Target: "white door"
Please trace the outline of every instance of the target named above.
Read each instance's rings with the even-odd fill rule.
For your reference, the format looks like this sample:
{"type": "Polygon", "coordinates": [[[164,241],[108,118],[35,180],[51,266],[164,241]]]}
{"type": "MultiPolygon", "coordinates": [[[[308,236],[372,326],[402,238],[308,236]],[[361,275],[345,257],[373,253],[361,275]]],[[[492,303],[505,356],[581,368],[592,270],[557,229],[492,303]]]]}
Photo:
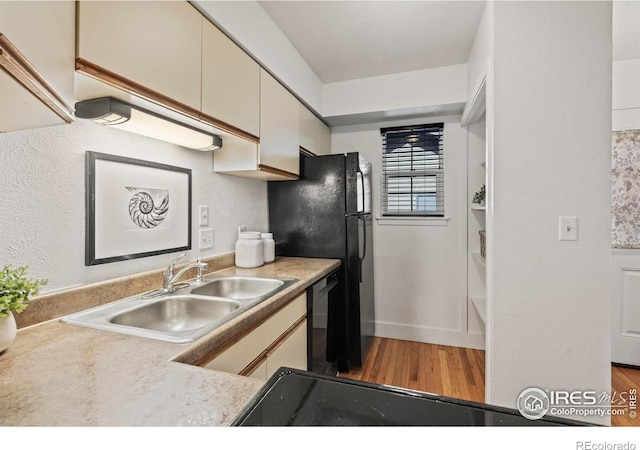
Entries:
{"type": "Polygon", "coordinates": [[[640,366],[640,249],[612,249],[611,270],[612,280],[612,362],[640,366]]]}

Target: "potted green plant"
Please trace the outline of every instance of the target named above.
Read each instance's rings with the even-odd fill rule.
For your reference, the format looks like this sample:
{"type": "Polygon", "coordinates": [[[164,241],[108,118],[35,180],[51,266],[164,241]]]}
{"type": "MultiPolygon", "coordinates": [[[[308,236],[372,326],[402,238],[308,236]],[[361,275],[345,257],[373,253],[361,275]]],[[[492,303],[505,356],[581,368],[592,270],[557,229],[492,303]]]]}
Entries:
{"type": "Polygon", "coordinates": [[[15,340],[17,329],[13,311],[19,313],[25,310],[31,297],[37,295],[41,287],[47,284],[48,280],[42,279],[33,280],[26,277],[27,266],[14,268],[10,265],[5,265],[0,272],[0,353],[7,349],[15,340]]]}
{"type": "Polygon", "coordinates": [[[483,184],[479,191],[476,192],[473,197],[472,202],[474,205],[483,206],[485,202],[485,198],[486,188],[484,184],[483,184]]]}

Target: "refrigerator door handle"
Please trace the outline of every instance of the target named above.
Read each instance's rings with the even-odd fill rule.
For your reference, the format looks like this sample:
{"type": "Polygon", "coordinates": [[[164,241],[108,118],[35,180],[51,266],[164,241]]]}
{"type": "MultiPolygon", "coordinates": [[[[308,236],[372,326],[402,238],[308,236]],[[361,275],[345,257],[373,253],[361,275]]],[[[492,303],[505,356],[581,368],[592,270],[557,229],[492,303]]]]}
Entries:
{"type": "Polygon", "coordinates": [[[363,228],[363,245],[362,256],[359,257],[360,261],[359,275],[360,281],[361,283],[363,280],[363,263],[366,256],[367,237],[366,233],[368,232],[366,230],[367,226],[366,219],[364,216],[358,216],[358,220],[362,220],[363,228]]]}
{"type": "Polygon", "coordinates": [[[360,214],[364,214],[366,211],[366,206],[365,199],[366,201],[365,195],[366,197],[365,190],[365,178],[363,172],[358,168],[357,174],[361,177],[361,188],[362,206],[362,210],[357,212],[360,214]]]}

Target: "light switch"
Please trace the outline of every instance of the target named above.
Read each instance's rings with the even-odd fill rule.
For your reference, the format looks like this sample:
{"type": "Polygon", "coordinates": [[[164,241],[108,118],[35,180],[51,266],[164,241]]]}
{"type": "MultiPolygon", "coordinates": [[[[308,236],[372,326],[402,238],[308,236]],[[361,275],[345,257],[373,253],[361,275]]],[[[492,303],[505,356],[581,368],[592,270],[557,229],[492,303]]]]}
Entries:
{"type": "Polygon", "coordinates": [[[200,244],[199,246],[200,250],[212,248],[213,246],[213,229],[208,228],[210,229],[203,229],[199,230],[199,240],[200,244]]]}
{"type": "Polygon", "coordinates": [[[200,205],[199,208],[199,225],[202,226],[208,226],[209,224],[209,210],[208,206],[204,205],[200,205]]]}
{"type": "Polygon", "coordinates": [[[578,218],[574,216],[561,216],[559,219],[559,240],[578,240],[578,218]]]}

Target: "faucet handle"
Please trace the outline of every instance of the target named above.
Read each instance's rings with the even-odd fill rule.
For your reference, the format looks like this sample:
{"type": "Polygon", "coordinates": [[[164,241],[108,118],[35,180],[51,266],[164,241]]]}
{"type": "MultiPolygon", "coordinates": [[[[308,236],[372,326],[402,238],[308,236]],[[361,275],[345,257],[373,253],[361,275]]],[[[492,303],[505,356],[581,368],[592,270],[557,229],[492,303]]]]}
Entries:
{"type": "Polygon", "coordinates": [[[203,283],[203,269],[209,268],[207,263],[203,263],[203,261],[202,257],[198,257],[197,260],[197,276],[195,280],[195,284],[199,284],[203,283]]]}
{"type": "Polygon", "coordinates": [[[174,265],[182,258],[187,254],[185,253],[183,253],[173,259],[165,271],[165,277],[167,274],[170,278],[172,276],[173,272],[174,265]]]}

